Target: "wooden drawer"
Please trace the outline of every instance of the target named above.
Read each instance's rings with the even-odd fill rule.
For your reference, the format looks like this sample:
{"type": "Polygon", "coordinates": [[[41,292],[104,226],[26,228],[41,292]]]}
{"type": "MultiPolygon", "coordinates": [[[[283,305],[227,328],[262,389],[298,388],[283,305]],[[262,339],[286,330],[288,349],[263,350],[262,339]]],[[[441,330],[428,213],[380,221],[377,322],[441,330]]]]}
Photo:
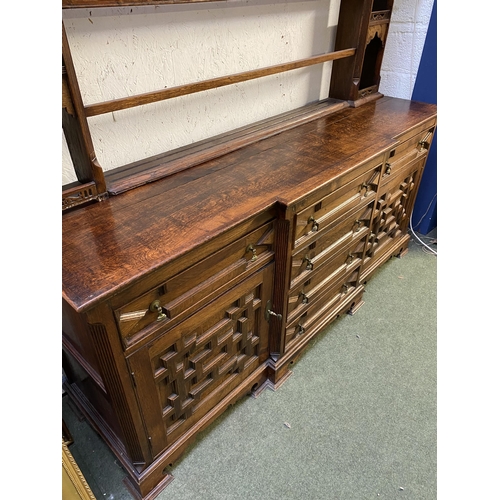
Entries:
{"type": "Polygon", "coordinates": [[[321,327],[329,322],[332,315],[336,314],[337,309],[342,308],[352,295],[356,293],[357,289],[363,288],[358,286],[359,266],[354,271],[350,269],[336,280],[328,287],[323,290],[323,292],[314,303],[303,309],[300,314],[295,314],[293,320],[288,323],[285,332],[285,352],[289,349],[304,336],[321,327]]]}
{"type": "Polygon", "coordinates": [[[290,289],[294,289],[299,283],[307,279],[309,275],[331,257],[343,248],[349,247],[353,242],[357,241],[368,233],[373,207],[373,202],[368,205],[357,207],[346,214],[327,230],[315,233],[316,237],[310,239],[307,246],[295,251],[292,257],[291,268],[291,275],[290,289]]]}
{"type": "Polygon", "coordinates": [[[157,455],[180,438],[214,410],[228,394],[238,389],[252,373],[260,367],[264,370],[266,361],[269,355],[268,340],[269,325],[265,318],[266,303],[271,299],[274,264],[270,264],[243,281],[198,312],[141,348],[128,357],[129,368],[135,384],[137,397],[142,409],[153,455],[157,455]]]}
{"type": "Polygon", "coordinates": [[[389,152],[389,156],[382,173],[381,185],[386,184],[396,175],[410,162],[422,155],[426,155],[432,141],[435,129],[435,123],[433,122],[425,127],[410,131],[400,138],[401,143],[389,152]]]}
{"type": "Polygon", "coordinates": [[[377,188],[379,180],[381,165],[377,159],[377,166],[364,173],[364,174],[352,180],[323,198],[316,203],[297,213],[294,240],[294,248],[299,248],[316,238],[316,234],[326,230],[333,223],[344,214],[357,207],[364,205],[374,198],[377,188]]]}
{"type": "Polygon", "coordinates": [[[272,260],[274,255],[274,223],[271,222],[228,245],[132,301],[115,310],[115,317],[126,347],[153,333],[158,334],[162,333],[190,315],[255,271],[272,260]]]}
{"type": "Polygon", "coordinates": [[[307,280],[290,293],[288,301],[287,319],[287,323],[293,322],[296,317],[300,315],[319,300],[334,284],[351,274],[353,270],[360,266],[366,238],[356,241],[347,250],[336,255],[322,266],[307,280]]]}

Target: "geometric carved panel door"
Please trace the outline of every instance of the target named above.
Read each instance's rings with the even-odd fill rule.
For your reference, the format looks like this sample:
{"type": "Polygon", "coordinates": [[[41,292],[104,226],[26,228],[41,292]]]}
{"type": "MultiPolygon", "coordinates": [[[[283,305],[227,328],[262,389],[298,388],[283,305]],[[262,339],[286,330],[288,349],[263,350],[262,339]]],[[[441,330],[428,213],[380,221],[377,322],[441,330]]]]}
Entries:
{"type": "Polygon", "coordinates": [[[411,214],[410,210],[416,193],[417,182],[421,174],[421,168],[425,159],[413,163],[412,168],[408,169],[405,173],[386,186],[382,187],[383,194],[379,195],[375,209],[372,224],[372,233],[369,239],[369,244],[366,256],[372,258],[380,252],[393,241],[406,234],[409,224],[411,214]]]}
{"type": "Polygon", "coordinates": [[[264,317],[265,303],[271,299],[274,263],[253,275],[220,297],[192,316],[129,357],[129,366],[136,384],[137,395],[142,411],[153,457],[159,454],[195,424],[267,359],[269,355],[268,324],[264,317]]]}

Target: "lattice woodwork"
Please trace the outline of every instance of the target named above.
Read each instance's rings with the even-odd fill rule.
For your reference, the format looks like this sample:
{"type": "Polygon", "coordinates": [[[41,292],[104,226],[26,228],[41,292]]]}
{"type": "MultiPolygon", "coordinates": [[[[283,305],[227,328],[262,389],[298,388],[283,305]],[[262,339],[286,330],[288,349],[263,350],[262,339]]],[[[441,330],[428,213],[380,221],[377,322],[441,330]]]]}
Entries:
{"type": "Polygon", "coordinates": [[[393,241],[404,233],[408,226],[410,214],[408,210],[412,197],[411,195],[415,187],[415,175],[419,172],[413,172],[408,175],[394,188],[379,197],[375,210],[372,225],[372,232],[369,242],[369,247],[367,251],[367,256],[372,257],[384,246],[391,241],[393,241]]]}
{"type": "Polygon", "coordinates": [[[191,417],[196,408],[201,404],[232,375],[241,373],[258,359],[260,337],[257,335],[258,327],[258,312],[261,306],[259,286],[254,291],[241,297],[223,312],[223,318],[216,317],[216,321],[204,328],[199,327],[194,331],[179,338],[153,359],[154,378],[158,389],[164,422],[168,433],[191,417]]]}

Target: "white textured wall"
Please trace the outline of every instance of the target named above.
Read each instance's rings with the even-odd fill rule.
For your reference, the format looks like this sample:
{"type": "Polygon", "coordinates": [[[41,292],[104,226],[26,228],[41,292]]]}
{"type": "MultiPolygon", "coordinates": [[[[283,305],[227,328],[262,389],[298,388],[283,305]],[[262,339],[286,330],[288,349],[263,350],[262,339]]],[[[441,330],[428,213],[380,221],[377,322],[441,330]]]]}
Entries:
{"type": "MultiPolygon", "coordinates": [[[[333,50],[333,37],[337,23],[340,0],[231,0],[219,3],[128,8],[63,10],[63,16],[84,103],[88,104],[184,84],[304,58],[333,50]]],[[[97,158],[105,171],[134,161],[191,143],[301,106],[309,102],[327,97],[331,63],[319,65],[130,109],[90,118],[89,124],[97,158]]],[[[388,95],[409,98],[413,87],[433,0],[396,0],[383,68],[381,91],[388,95]]],[[[63,136],[62,160],[63,168],[63,184],[76,180],[63,136]]]]}
{"type": "Polygon", "coordinates": [[[388,37],[386,44],[381,72],[381,83],[379,87],[380,92],[390,96],[410,99],[412,94],[425,41],[427,31],[432,11],[434,0],[395,0],[388,37]]]}

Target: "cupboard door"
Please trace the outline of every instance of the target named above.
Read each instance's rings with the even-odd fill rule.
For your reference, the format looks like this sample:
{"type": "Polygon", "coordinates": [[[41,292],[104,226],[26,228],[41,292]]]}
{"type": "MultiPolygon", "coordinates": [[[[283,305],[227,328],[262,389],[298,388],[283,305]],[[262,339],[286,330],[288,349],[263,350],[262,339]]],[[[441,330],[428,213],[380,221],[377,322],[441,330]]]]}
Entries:
{"type": "MultiPolygon", "coordinates": [[[[253,371],[266,362],[269,355],[268,340],[269,325],[265,318],[266,302],[271,299],[274,264],[270,264],[215,300],[207,306],[160,337],[151,342],[130,356],[129,365],[135,384],[153,456],[155,457],[179,438],[249,377],[253,371]]],[[[246,390],[242,385],[242,396],[246,390]]]]}
{"type": "Polygon", "coordinates": [[[394,245],[406,235],[420,177],[427,157],[423,156],[411,161],[400,171],[399,175],[392,178],[390,182],[383,186],[375,207],[372,223],[372,231],[367,246],[364,263],[364,267],[367,275],[371,273],[376,265],[390,256],[394,245]]]}

